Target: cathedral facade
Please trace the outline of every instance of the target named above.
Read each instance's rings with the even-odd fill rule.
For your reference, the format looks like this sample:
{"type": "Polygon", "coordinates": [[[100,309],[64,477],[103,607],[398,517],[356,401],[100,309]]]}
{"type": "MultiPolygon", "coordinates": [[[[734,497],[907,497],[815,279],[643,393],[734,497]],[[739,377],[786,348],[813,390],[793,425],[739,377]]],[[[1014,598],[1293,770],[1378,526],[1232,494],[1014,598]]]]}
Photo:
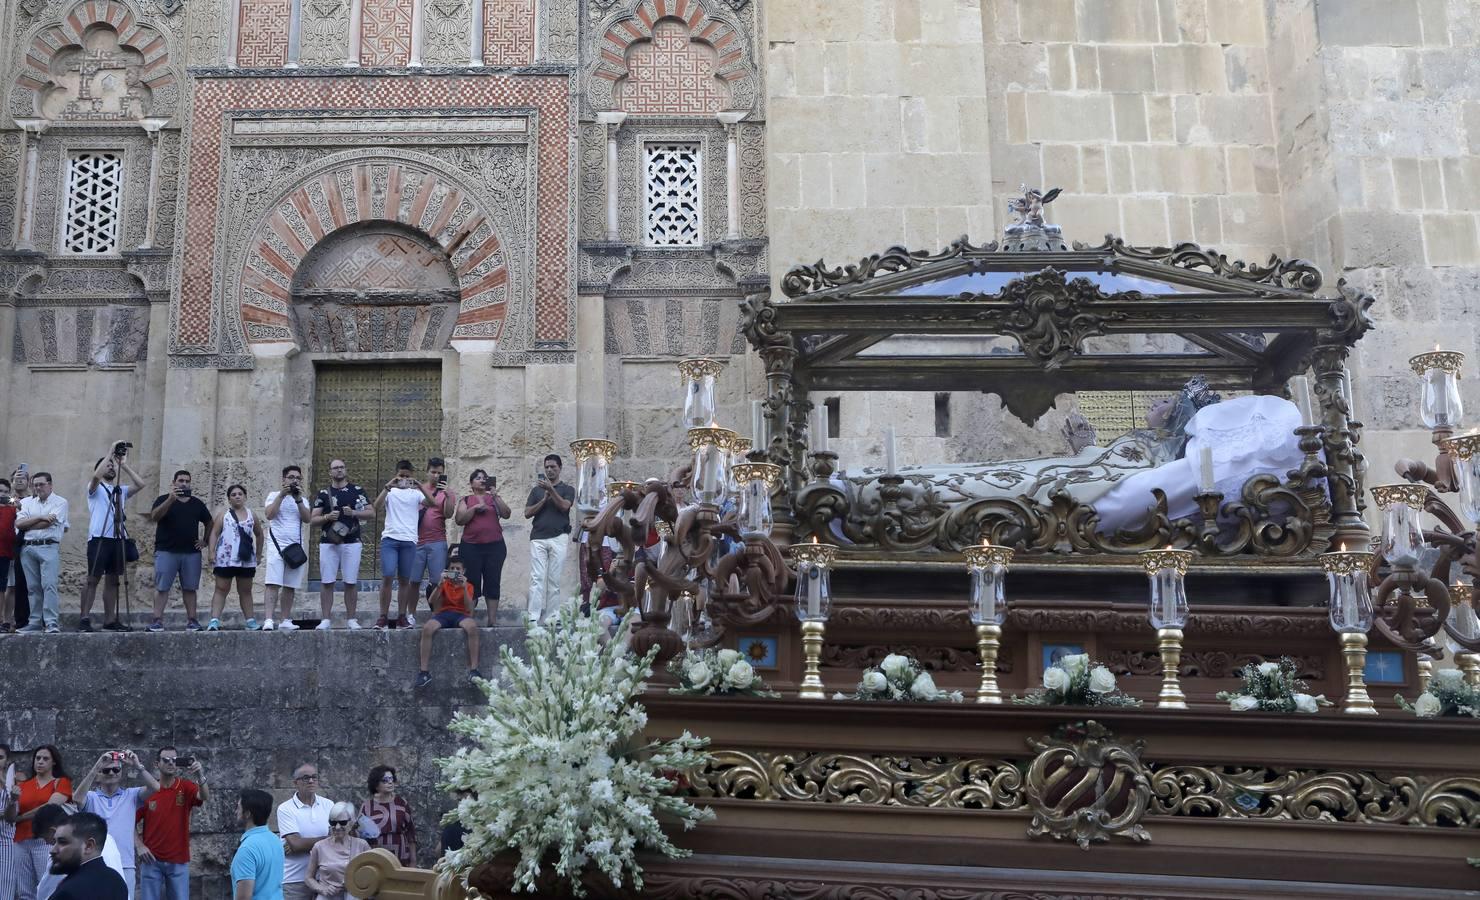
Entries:
{"type": "MultiPolygon", "coordinates": [[[[1373,469],[1424,451],[1406,358],[1424,348],[1477,349],[1470,311],[1480,290],[1480,16],[1471,0],[313,0],[8,0],[4,10],[0,177],[0,339],[6,420],[0,463],[53,469],[65,496],[112,440],[133,440],[146,479],[188,467],[217,503],[231,482],[265,495],[283,464],[302,463],[321,482],[329,457],[345,456],[356,481],[378,486],[398,457],[446,456],[455,480],[483,465],[520,499],[539,457],[581,436],[617,441],[616,478],[662,473],[683,455],[676,360],[698,354],[727,360],[720,401],[722,423],[746,432],[763,373],[737,332],[739,299],[773,286],[794,263],[845,264],[894,244],[931,251],[962,235],[996,238],[1006,198],[1024,183],[1065,189],[1050,213],[1070,238],[1096,243],[1108,231],[1145,246],[1192,241],[1240,260],[1304,257],[1378,295],[1379,330],[1350,361],[1373,469]]],[[[829,398],[834,445],[846,467],[879,462],[885,424],[896,426],[904,460],[985,459],[1059,449],[1065,408],[1023,426],[987,394],[870,394],[829,398]]]]}

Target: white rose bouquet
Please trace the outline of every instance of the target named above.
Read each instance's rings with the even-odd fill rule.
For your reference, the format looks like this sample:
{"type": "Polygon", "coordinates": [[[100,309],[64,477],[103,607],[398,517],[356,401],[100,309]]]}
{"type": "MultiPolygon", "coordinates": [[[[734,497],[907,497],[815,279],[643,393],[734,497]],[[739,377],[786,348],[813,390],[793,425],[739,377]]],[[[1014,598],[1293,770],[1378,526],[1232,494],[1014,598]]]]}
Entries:
{"type": "Polygon", "coordinates": [[[1258,711],[1316,713],[1319,707],[1334,705],[1322,695],[1310,695],[1307,683],[1298,678],[1296,664],[1287,656],[1275,661],[1267,661],[1256,664],[1250,663],[1241,669],[1242,687],[1237,691],[1223,691],[1216,694],[1217,699],[1227,701],[1233,711],[1258,711]]]}
{"type": "Polygon", "coordinates": [[[936,686],[931,675],[924,671],[913,657],[900,654],[888,654],[879,666],[867,668],[863,673],[856,691],[852,695],[840,693],[836,694],[834,699],[915,701],[931,702],[936,701],[963,702],[963,694],[959,691],[944,691],[936,686]]]}
{"type": "Polygon", "coordinates": [[[511,852],[518,855],[511,886],[515,892],[534,892],[543,866],[579,896],[586,894],[582,873],[598,869],[613,886],[643,887],[642,870],[635,853],[646,849],[675,859],[690,855],[670,841],[659,822],[688,829],[714,816],[677,793],[674,775],[707,764],[706,740],[685,733],[671,740],[645,741],[646,713],[639,701],[657,649],[638,660],[628,650],[631,615],[623,619],[611,641],[598,617],[581,615],[575,601],[566,602],[549,625],[528,630],[525,659],[517,658],[506,645],[501,651],[502,678],[477,682],[487,697],[486,709],[455,715],[449,729],[470,744],[437,761],[443,774],[442,790],[471,792],[442,821],[461,823],[467,830],[463,848],[444,855],[435,868],[465,881],[474,868],[511,852]]]}
{"type": "Polygon", "coordinates": [[[1025,697],[1012,697],[1014,703],[1028,705],[1125,706],[1140,706],[1140,701],[1121,692],[1117,687],[1114,675],[1105,666],[1094,663],[1086,654],[1075,654],[1064,657],[1043,671],[1043,687],[1030,690],[1025,697]]]}
{"type": "Polygon", "coordinates": [[[667,670],[679,678],[679,686],[670,690],[670,693],[692,695],[743,695],[775,698],[781,695],[768,689],[766,683],[739,651],[732,649],[710,650],[690,650],[668,662],[667,670]]]}
{"type": "Polygon", "coordinates": [[[1468,716],[1480,718],[1480,688],[1466,684],[1464,680],[1464,673],[1457,669],[1448,668],[1435,671],[1426,691],[1410,704],[1402,695],[1395,695],[1395,701],[1404,709],[1413,712],[1420,717],[1457,716],[1468,716]]]}

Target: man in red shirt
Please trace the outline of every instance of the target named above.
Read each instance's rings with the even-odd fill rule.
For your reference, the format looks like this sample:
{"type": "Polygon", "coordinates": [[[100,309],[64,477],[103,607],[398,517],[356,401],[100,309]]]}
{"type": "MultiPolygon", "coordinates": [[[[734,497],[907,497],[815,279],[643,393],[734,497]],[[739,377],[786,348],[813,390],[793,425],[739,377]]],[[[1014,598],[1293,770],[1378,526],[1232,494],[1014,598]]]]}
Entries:
{"type": "Polygon", "coordinates": [[[138,819],[142,824],[142,840],[137,842],[138,867],[141,873],[141,900],[189,900],[190,823],[193,810],[206,802],[209,795],[203,776],[203,767],[198,759],[181,759],[174,747],[166,746],[157,753],[160,787],[138,811],[138,819]],[[180,777],[182,762],[187,763],[183,768],[195,781],[180,777]]]}

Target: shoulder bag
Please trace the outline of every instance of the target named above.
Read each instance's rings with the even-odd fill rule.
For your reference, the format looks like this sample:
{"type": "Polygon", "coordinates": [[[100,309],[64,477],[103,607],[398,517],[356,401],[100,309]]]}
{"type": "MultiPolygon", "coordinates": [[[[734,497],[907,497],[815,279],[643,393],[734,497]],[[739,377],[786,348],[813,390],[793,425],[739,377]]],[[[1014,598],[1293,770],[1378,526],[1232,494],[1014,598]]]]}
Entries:
{"type": "MultiPolygon", "coordinates": [[[[280,545],[272,529],[272,522],[269,520],[267,530],[273,541],[274,545],[287,568],[295,569],[307,564],[308,556],[300,542],[296,541],[284,547],[280,545]]],[[[295,512],[297,511],[296,498],[295,499],[295,512]]],[[[302,530],[302,525],[300,520],[300,535],[302,530]]]]}

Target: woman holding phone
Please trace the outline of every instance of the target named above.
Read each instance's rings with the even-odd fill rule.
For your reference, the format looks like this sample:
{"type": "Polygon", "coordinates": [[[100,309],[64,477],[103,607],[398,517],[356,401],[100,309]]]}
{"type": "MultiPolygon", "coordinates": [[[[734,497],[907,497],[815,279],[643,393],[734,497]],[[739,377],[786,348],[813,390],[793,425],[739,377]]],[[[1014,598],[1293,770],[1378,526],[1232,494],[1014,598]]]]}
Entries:
{"type": "Polygon", "coordinates": [[[497,492],[496,479],[481,468],[473,471],[469,477],[470,492],[457,507],[454,520],[463,529],[459,549],[474,596],[473,605],[474,610],[480,596],[487,599],[488,625],[493,626],[500,594],[501,572],[508,554],[500,521],[511,516],[511,508],[497,492]]]}

